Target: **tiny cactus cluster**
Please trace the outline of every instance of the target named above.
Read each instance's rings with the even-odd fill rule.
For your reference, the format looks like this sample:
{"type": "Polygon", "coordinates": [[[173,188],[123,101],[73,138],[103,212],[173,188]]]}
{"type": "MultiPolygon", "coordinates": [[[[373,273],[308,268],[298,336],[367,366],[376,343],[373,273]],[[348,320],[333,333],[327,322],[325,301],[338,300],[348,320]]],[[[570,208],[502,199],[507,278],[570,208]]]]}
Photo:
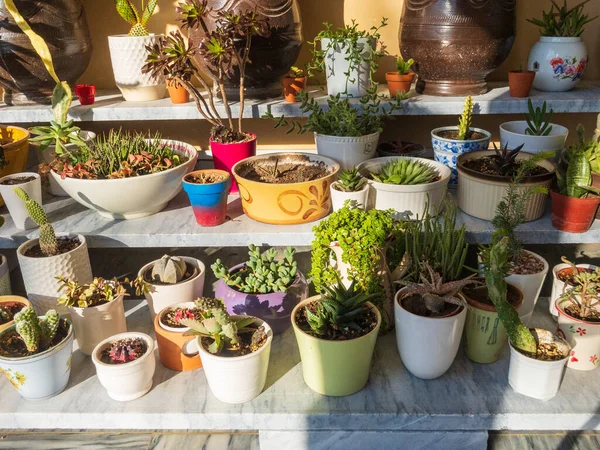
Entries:
{"type": "Polygon", "coordinates": [[[371,177],[376,181],[387,184],[402,185],[415,185],[431,183],[440,178],[439,172],[433,166],[415,159],[405,158],[399,158],[382,166],[378,173],[371,173],[371,177]]]}
{"type": "Polygon", "coordinates": [[[265,294],[275,292],[285,292],[289,286],[294,282],[297,272],[297,263],[294,258],[295,254],[295,249],[288,247],[283,253],[283,258],[276,262],[277,252],[275,249],[270,249],[261,254],[259,248],[250,244],[248,253],[249,259],[240,270],[232,272],[224,266],[219,258],[211,267],[216,277],[224,280],[227,285],[241,292],[251,294],[265,294]]]}
{"type": "Polygon", "coordinates": [[[168,255],[164,255],[161,259],[154,263],[151,275],[152,279],[165,284],[176,284],[182,280],[186,272],[186,263],[181,257],[172,257],[168,255]]]}
{"type": "Polygon", "coordinates": [[[339,178],[336,186],[340,191],[345,192],[357,192],[361,190],[367,181],[359,172],[357,168],[355,168],[344,170],[340,173],[339,178]]]}
{"type": "Polygon", "coordinates": [[[472,125],[473,101],[471,96],[467,96],[464,103],[463,112],[459,118],[458,135],[457,140],[467,140],[471,138],[472,133],[471,129],[472,125]]]}
{"type": "Polygon", "coordinates": [[[48,221],[47,216],[41,205],[39,205],[36,201],[32,200],[24,190],[18,187],[13,190],[19,198],[24,201],[27,212],[33,221],[39,225],[40,229],[39,245],[42,252],[46,257],[57,255],[59,250],[55,232],[52,226],[48,221]]]}
{"type": "MultiPolygon", "coordinates": [[[[110,347],[106,351],[108,357],[108,361],[113,364],[121,364],[137,360],[145,354],[148,348],[148,346],[145,340],[141,338],[127,338],[112,343],[110,347]]],[[[106,357],[102,359],[106,361],[106,357]]]]}
{"type": "Polygon", "coordinates": [[[118,14],[127,22],[133,26],[129,32],[129,36],[149,36],[147,25],[155,10],[158,2],[158,0],[149,0],[145,6],[143,0],[142,1],[141,9],[142,13],[140,13],[131,0],[115,0],[115,4],[118,14]]]}
{"type": "Polygon", "coordinates": [[[49,347],[55,336],[60,322],[60,315],[54,310],[49,310],[46,314],[45,319],[41,322],[32,307],[25,307],[19,313],[15,314],[14,319],[16,326],[16,331],[21,337],[26,346],[28,351],[32,353],[36,353],[44,350],[49,347]]]}

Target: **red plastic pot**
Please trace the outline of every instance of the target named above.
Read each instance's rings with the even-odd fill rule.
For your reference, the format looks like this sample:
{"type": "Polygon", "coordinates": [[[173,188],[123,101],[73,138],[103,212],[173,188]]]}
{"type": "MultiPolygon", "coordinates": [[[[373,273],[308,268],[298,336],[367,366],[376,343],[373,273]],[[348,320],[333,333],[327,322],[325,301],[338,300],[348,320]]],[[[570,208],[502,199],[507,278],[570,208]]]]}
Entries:
{"type": "Polygon", "coordinates": [[[585,198],[585,199],[570,197],[551,191],[552,207],[552,226],[559,230],[574,233],[582,233],[587,231],[591,226],[595,218],[596,211],[600,203],[600,197],[585,198]]]}
{"type": "Polygon", "coordinates": [[[79,100],[81,105],[92,105],[95,101],[96,89],[95,85],[77,84],[74,89],[77,96],[79,100]]]}
{"type": "MultiPolygon", "coordinates": [[[[214,166],[217,169],[226,171],[231,174],[232,174],[231,168],[238,162],[242,160],[256,155],[256,148],[257,136],[252,133],[248,133],[252,138],[250,141],[238,143],[230,143],[226,144],[210,141],[210,145],[212,153],[214,166]]],[[[232,184],[229,193],[238,193],[238,186],[233,176],[231,176],[232,184]]]]}

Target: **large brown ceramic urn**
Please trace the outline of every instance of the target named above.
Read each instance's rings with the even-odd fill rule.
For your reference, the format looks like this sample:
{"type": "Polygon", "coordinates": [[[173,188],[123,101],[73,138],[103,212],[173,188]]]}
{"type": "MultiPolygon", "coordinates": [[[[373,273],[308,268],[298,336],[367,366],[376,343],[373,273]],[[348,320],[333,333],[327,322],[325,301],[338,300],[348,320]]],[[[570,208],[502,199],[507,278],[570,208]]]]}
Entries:
{"type": "MultiPolygon", "coordinates": [[[[295,62],[299,54],[303,40],[302,25],[299,6],[297,0],[209,0],[208,4],[213,10],[209,26],[214,27],[214,21],[216,14],[219,10],[232,8],[236,11],[252,10],[268,18],[271,32],[269,38],[253,37],[250,55],[251,62],[247,64],[245,81],[246,91],[246,98],[262,99],[281,96],[282,92],[281,80],[295,62]]],[[[238,74],[236,70],[230,81],[226,82],[226,92],[229,100],[239,100],[239,91],[238,74]]],[[[203,35],[202,30],[192,30],[189,36],[193,42],[200,42],[203,35]]],[[[196,62],[199,67],[203,66],[201,57],[197,56],[196,62]]]]}
{"type": "Polygon", "coordinates": [[[515,38],[515,10],[516,0],[405,0],[399,33],[401,53],[405,59],[412,58],[417,62],[415,69],[419,77],[416,87],[417,92],[437,96],[458,96],[483,94],[488,90],[485,77],[502,63],[509,54],[515,38]]]}
{"type": "MultiPolygon", "coordinates": [[[[50,50],[58,77],[73,86],[88,66],[92,51],[92,45],[89,30],[81,0],[14,0],[15,5],[34,31],[45,40],[50,50]]],[[[36,103],[49,104],[52,92],[56,84],[47,72],[40,58],[34,50],[28,38],[18,27],[5,7],[4,1],[0,0],[0,85],[4,90],[4,102],[10,105],[18,105],[36,103]]]]}

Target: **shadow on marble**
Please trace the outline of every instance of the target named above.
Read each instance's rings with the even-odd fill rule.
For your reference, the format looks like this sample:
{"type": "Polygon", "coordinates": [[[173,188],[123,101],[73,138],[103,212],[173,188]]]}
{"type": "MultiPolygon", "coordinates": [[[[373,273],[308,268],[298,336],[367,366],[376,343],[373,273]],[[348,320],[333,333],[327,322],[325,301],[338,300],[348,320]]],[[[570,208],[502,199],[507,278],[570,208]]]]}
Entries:
{"type": "Polygon", "coordinates": [[[143,450],[147,449],[152,437],[151,433],[106,433],[58,432],[46,431],[42,433],[38,432],[4,432],[0,431],[0,449],[21,450],[111,450],[143,450]]]}
{"type": "Polygon", "coordinates": [[[190,450],[194,449],[211,450],[259,450],[259,442],[257,434],[233,434],[221,433],[209,434],[187,433],[166,433],[153,436],[149,446],[147,450],[170,450],[175,449],[190,450]]]}

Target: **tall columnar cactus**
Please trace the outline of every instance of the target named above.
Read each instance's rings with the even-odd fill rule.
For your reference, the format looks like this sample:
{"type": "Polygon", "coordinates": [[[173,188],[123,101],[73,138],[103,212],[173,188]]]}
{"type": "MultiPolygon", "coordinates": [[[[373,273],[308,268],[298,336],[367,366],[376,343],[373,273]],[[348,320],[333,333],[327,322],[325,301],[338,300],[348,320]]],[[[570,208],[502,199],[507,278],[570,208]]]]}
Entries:
{"type": "Polygon", "coordinates": [[[467,96],[464,105],[463,112],[459,119],[458,134],[457,140],[467,140],[471,137],[472,133],[470,129],[472,124],[473,101],[471,96],[467,96]]]}
{"type": "Polygon", "coordinates": [[[514,347],[526,353],[535,354],[537,349],[537,344],[531,332],[522,322],[518,314],[512,305],[507,301],[507,285],[505,279],[508,262],[508,241],[506,237],[495,243],[489,251],[489,255],[486,258],[485,276],[488,295],[497,310],[498,315],[504,326],[511,342],[514,347]]]}
{"type": "Polygon", "coordinates": [[[139,11],[134,5],[131,0],[115,0],[115,4],[118,14],[127,22],[132,25],[129,36],[148,36],[149,34],[147,27],[148,22],[153,14],[159,0],[148,0],[146,6],[144,6],[144,1],[142,0],[141,8],[142,14],[140,15],[139,11]]]}
{"type": "Polygon", "coordinates": [[[178,257],[172,257],[168,255],[165,255],[154,264],[151,275],[153,279],[158,279],[160,282],[168,284],[175,284],[181,281],[186,271],[186,262],[182,259],[178,257]]]}
{"type": "Polygon", "coordinates": [[[31,199],[23,189],[16,187],[14,190],[15,194],[25,202],[25,206],[32,220],[40,226],[40,233],[39,244],[42,252],[46,257],[57,255],[59,250],[55,232],[51,224],[48,223],[47,215],[43,209],[38,203],[31,199]]]}

